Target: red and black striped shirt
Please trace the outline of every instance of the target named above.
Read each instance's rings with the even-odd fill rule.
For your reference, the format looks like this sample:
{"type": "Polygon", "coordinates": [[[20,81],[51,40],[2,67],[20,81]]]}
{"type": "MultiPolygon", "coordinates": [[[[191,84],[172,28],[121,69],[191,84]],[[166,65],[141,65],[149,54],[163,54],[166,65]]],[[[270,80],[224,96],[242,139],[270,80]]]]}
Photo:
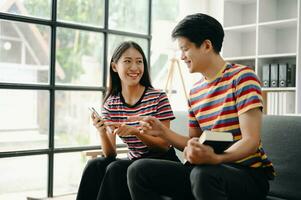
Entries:
{"type": "MultiPolygon", "coordinates": [[[[130,122],[126,119],[131,116],[153,116],[160,120],[171,120],[175,118],[173,113],[166,93],[160,90],[151,88],[146,88],[142,96],[136,104],[131,106],[127,104],[121,94],[109,97],[105,103],[103,107],[102,112],[104,118],[111,122],[125,123],[132,126],[139,127],[139,122],[130,122]]],[[[149,155],[154,152],[150,152],[148,147],[138,138],[135,136],[128,136],[124,137],[120,137],[124,143],[128,144],[129,151],[128,155],[129,159],[136,159],[146,156],[144,155],[157,157],[155,155],[149,155]]]]}

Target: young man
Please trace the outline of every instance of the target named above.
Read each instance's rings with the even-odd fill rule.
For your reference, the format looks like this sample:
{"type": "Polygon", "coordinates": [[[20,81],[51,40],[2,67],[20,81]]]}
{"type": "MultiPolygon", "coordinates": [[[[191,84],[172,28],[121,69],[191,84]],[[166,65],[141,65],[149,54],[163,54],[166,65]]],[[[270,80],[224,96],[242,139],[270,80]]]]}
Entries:
{"type": "Polygon", "coordinates": [[[139,117],[144,125],[144,133],[161,137],[177,148],[184,151],[185,159],[189,162],[184,165],[169,161],[143,159],[136,162],[128,169],[128,183],[133,200],[160,200],[162,195],[169,196],[173,199],[220,200],[239,200],[244,199],[257,200],[264,199],[269,189],[268,180],[274,178],[274,169],[263,150],[260,139],[260,134],[262,115],[262,100],[260,83],[253,70],[245,66],[226,63],[220,55],[224,34],[222,26],[216,19],[204,14],[194,14],[186,17],[175,27],[172,33],[172,37],[177,40],[179,47],[182,51],[181,58],[187,65],[191,73],[200,73],[204,76],[199,80],[190,91],[189,106],[189,137],[182,136],[163,126],[160,121],[152,117],[139,117]],[[235,140],[234,144],[227,149],[221,154],[215,154],[212,147],[198,143],[198,138],[204,130],[211,130],[216,132],[223,131],[231,132],[235,140]]]}

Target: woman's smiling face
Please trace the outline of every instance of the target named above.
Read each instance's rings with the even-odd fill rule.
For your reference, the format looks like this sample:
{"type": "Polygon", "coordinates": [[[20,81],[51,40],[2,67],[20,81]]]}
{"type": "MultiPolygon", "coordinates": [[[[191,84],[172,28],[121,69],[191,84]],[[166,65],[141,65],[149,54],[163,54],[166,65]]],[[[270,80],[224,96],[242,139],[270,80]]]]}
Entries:
{"type": "Polygon", "coordinates": [[[133,86],[139,84],[141,78],[144,72],[144,67],[143,58],[139,51],[134,48],[130,48],[125,51],[117,62],[118,63],[113,63],[113,71],[117,72],[121,80],[122,85],[133,86]]]}

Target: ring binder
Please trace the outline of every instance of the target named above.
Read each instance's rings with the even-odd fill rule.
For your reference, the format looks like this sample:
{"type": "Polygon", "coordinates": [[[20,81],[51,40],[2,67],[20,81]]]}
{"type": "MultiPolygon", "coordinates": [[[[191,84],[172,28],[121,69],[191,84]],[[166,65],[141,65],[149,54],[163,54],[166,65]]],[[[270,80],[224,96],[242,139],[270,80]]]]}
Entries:
{"type": "Polygon", "coordinates": [[[270,75],[271,79],[271,87],[278,87],[278,77],[279,79],[278,74],[279,76],[278,71],[278,64],[274,63],[272,63],[270,69],[271,67],[270,71],[271,69],[270,73],[271,71],[271,77],[270,75]]]}
{"type": "Polygon", "coordinates": [[[263,87],[270,87],[270,66],[269,64],[265,64],[264,66],[263,64],[262,71],[262,79],[263,87]]]}

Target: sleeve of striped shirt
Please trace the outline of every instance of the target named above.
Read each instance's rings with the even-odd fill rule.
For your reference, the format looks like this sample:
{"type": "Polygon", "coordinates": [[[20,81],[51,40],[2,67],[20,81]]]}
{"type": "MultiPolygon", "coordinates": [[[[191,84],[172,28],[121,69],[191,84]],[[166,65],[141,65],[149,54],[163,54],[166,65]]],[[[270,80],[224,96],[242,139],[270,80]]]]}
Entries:
{"type": "Polygon", "coordinates": [[[239,73],[237,78],[236,81],[235,100],[236,98],[236,107],[238,111],[238,115],[240,115],[254,108],[259,108],[262,110],[263,107],[261,89],[260,82],[257,76],[253,70],[248,68],[246,68],[239,73]]]}
{"type": "Polygon", "coordinates": [[[191,104],[189,99],[188,101],[188,116],[189,120],[188,124],[189,122],[189,127],[194,128],[200,127],[198,122],[192,109],[191,104]]]}
{"type": "Polygon", "coordinates": [[[167,96],[165,92],[161,92],[161,94],[159,96],[157,107],[157,111],[154,116],[160,120],[171,120],[175,119],[175,117],[172,110],[167,96]]]}
{"type": "Polygon", "coordinates": [[[109,103],[105,102],[101,110],[102,117],[106,120],[110,120],[110,116],[109,113],[108,104],[109,103]]]}

